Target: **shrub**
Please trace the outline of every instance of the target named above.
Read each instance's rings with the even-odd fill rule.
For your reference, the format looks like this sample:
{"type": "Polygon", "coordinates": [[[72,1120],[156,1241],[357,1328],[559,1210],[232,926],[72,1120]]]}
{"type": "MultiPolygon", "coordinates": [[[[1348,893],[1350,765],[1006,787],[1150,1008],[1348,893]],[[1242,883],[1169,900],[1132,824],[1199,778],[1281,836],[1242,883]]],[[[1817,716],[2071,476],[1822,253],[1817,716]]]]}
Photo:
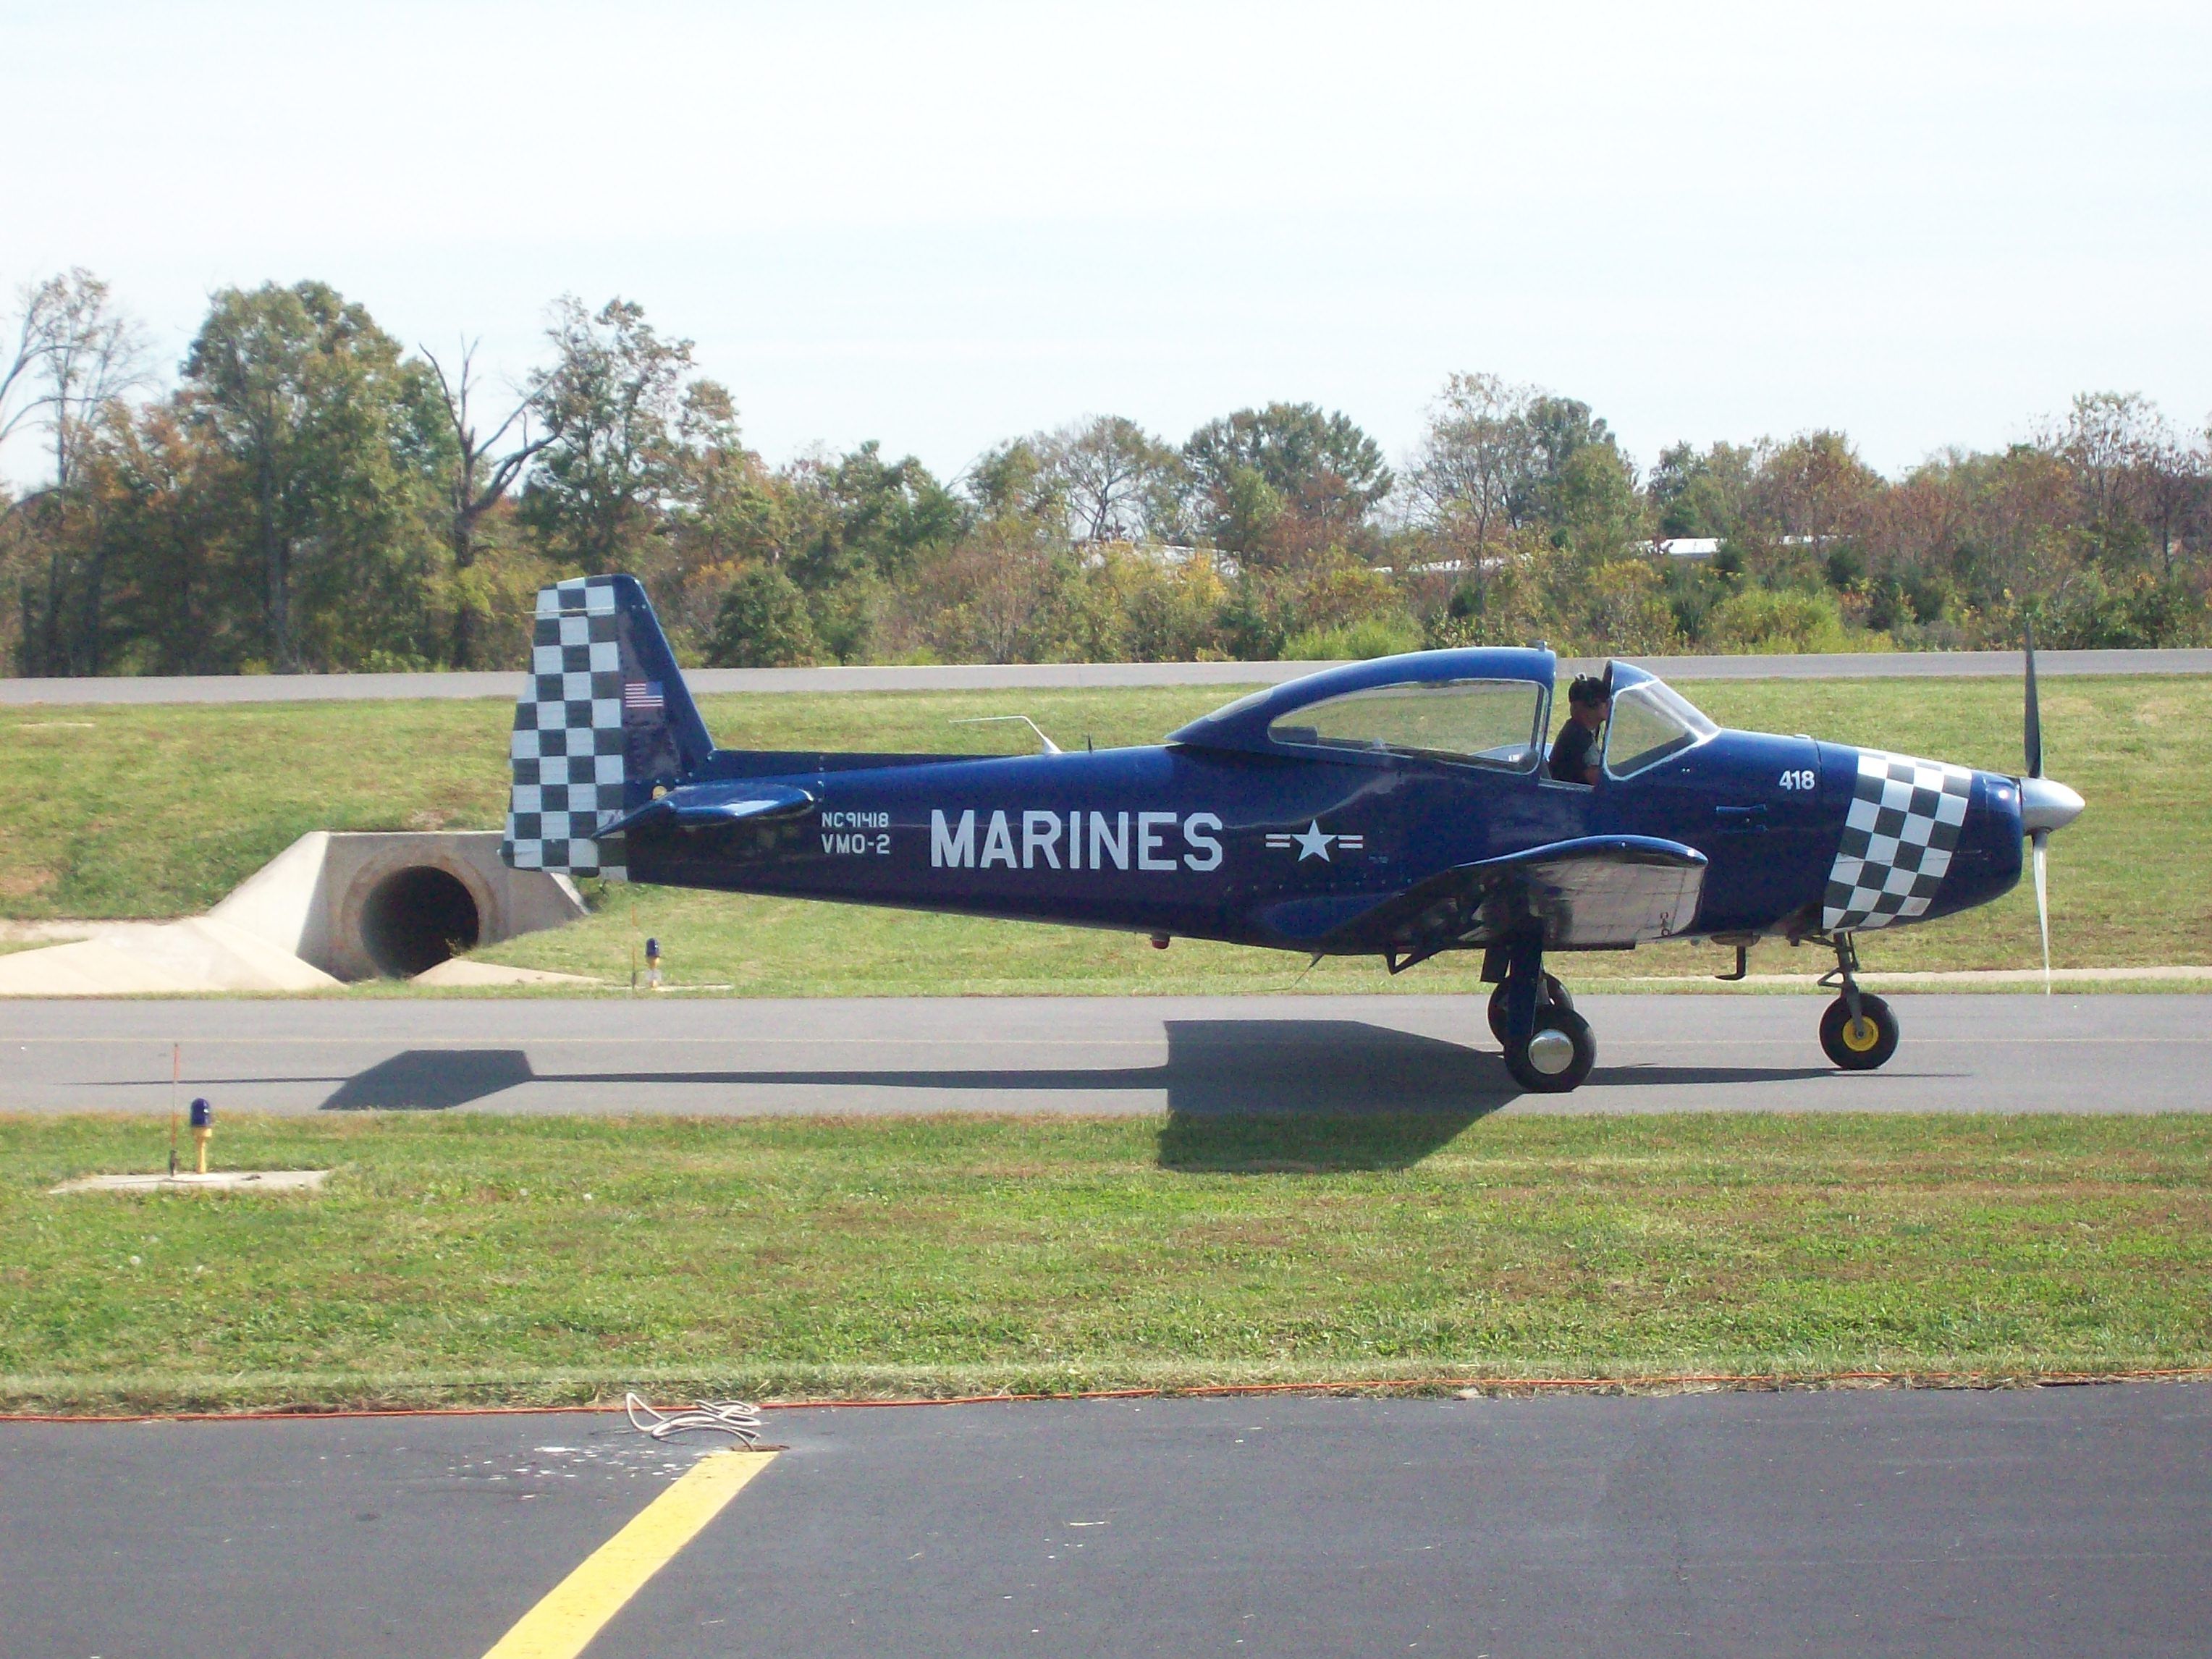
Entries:
{"type": "Polygon", "coordinates": [[[788,577],[774,566],[755,566],[738,574],[722,598],[708,647],[708,665],[719,667],[759,667],[807,665],[817,661],[822,649],[804,594],[788,577]]]}
{"type": "Polygon", "coordinates": [[[1826,593],[1747,587],[1717,605],[1708,614],[1704,642],[1717,651],[1756,653],[1820,653],[1849,652],[1885,643],[1878,635],[1849,634],[1835,599],[1826,593]]]}
{"type": "Polygon", "coordinates": [[[1371,617],[1334,628],[1304,629],[1287,637],[1281,655],[1286,660],[1367,659],[1420,650],[1424,645],[1421,632],[1409,617],[1371,617]]]}

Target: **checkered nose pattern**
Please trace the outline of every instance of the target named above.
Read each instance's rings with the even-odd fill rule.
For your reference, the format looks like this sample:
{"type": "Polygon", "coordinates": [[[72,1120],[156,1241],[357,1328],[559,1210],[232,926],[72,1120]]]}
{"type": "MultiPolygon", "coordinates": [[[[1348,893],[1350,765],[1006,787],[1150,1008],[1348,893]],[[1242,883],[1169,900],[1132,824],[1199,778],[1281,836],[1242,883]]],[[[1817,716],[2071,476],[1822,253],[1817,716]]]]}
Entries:
{"type": "Polygon", "coordinates": [[[1878,928],[1924,915],[1949,870],[1969,805],[1972,778],[1967,769],[1875,750],[1860,750],[1853,796],[1828,880],[1823,908],[1823,928],[1830,933],[1878,928]]]}
{"type": "Polygon", "coordinates": [[[593,836],[599,825],[623,811],[625,775],[624,690],[616,593],[605,578],[564,581],[538,595],[533,639],[531,688],[517,706],[511,749],[513,784],[503,854],[510,866],[622,879],[625,873],[621,838],[603,844],[593,836]]]}

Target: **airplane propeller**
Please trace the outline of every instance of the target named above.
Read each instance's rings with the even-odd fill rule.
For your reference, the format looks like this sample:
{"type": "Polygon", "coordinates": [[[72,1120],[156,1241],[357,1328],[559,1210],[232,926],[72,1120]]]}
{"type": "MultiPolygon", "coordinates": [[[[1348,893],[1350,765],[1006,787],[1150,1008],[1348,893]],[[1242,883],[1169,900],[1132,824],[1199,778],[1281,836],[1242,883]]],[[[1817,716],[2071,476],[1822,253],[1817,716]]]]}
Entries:
{"type": "Polygon", "coordinates": [[[2081,796],[2067,786],[2045,778],[2042,733],[2031,618],[2025,624],[2024,775],[2021,780],[2021,823],[2032,843],[2033,867],[2045,978],[2045,996],[2051,994],[2051,967],[2047,891],[2047,847],[2051,833],[2070,823],[2085,807],[2081,796]]]}

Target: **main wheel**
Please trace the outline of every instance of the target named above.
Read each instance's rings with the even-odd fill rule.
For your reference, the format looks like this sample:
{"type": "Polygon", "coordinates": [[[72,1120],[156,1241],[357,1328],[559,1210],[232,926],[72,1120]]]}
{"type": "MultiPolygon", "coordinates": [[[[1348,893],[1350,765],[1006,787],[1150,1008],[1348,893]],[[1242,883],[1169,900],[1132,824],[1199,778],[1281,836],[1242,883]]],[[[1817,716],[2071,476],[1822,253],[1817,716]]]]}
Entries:
{"type": "Polygon", "coordinates": [[[1850,1071],[1878,1069],[1895,1053],[1899,1036],[1899,1023],[1887,1003],[1880,997],[1863,993],[1859,996],[1861,1016],[1853,1022],[1847,1000],[1840,996],[1824,1012],[1820,1026],[1820,1040],[1825,1053],[1838,1067],[1850,1071]]]}
{"type": "Polygon", "coordinates": [[[1548,1006],[1540,1011],[1535,1029],[1526,1044],[1507,1043],[1504,1056],[1506,1066],[1517,1082],[1531,1092],[1567,1092],[1585,1081],[1595,1061],[1595,1044],[1589,1024],[1577,1013],[1548,1006]]]}
{"type": "MultiPolygon", "coordinates": [[[[1561,982],[1548,973],[1543,975],[1539,1000],[1538,1020],[1540,1025],[1547,1008],[1572,1012],[1573,1005],[1571,995],[1561,982]]],[[[1507,1042],[1505,1012],[1507,987],[1502,982],[1494,988],[1488,1003],[1487,1018],[1494,1038],[1503,1044],[1507,1042]]]]}

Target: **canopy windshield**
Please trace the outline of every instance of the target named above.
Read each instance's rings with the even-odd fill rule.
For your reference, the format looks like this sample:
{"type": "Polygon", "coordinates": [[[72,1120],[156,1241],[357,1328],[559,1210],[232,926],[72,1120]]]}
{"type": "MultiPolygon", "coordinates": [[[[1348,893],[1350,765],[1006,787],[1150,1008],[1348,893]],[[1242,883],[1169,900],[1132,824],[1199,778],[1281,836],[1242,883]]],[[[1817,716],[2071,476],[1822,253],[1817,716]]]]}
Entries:
{"type": "Polygon", "coordinates": [[[1528,680],[1461,679],[1385,685],[1346,694],[1292,709],[1269,724],[1267,733],[1272,742],[1299,747],[1382,751],[1513,771],[1531,771],[1537,763],[1541,738],[1542,687],[1528,680]]]}
{"type": "Polygon", "coordinates": [[[1606,736],[1605,769],[1613,778],[1627,778],[1715,735],[1719,728],[1690,702],[1657,679],[1645,679],[1615,691],[1606,736]]]}

